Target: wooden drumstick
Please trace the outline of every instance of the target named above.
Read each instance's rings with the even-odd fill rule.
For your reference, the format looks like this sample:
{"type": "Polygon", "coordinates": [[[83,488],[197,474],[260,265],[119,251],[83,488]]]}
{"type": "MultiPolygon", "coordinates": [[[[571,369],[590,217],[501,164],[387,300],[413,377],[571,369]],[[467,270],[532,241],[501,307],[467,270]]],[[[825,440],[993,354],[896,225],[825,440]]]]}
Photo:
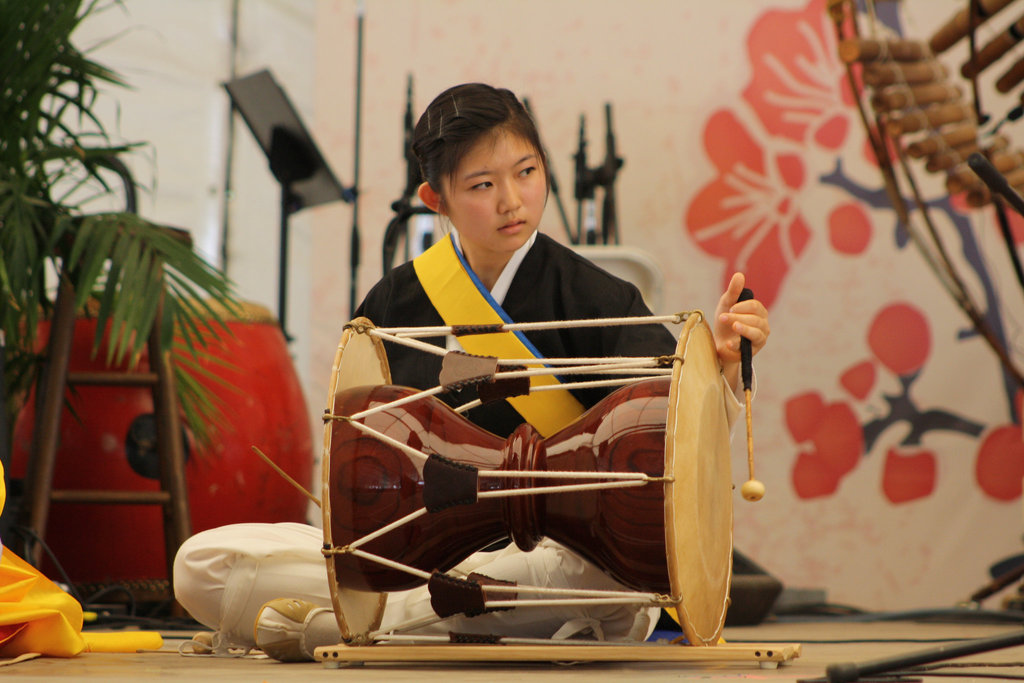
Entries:
{"type": "Polygon", "coordinates": [[[913,61],[924,59],[930,56],[930,51],[921,41],[905,40],[881,41],[857,37],[842,40],[838,47],[838,53],[841,60],[846,63],[878,61],[882,60],[913,61]]]}
{"type": "Polygon", "coordinates": [[[954,127],[949,127],[947,131],[941,131],[933,130],[930,135],[907,145],[906,150],[909,157],[917,159],[933,155],[946,148],[953,148],[970,143],[978,143],[978,131],[977,126],[970,124],[954,127]]]}
{"type": "Polygon", "coordinates": [[[926,170],[933,173],[952,168],[961,163],[971,154],[982,150],[978,144],[966,144],[951,148],[951,149],[935,153],[928,158],[925,166],[926,170]]]}
{"type": "Polygon", "coordinates": [[[963,99],[963,90],[957,86],[947,83],[930,83],[917,86],[906,86],[898,84],[878,91],[871,97],[871,103],[876,112],[889,112],[912,107],[919,107],[931,104],[958,101],[963,99]]]}
{"type": "MultiPolygon", "coordinates": [[[[741,494],[746,501],[758,501],[764,496],[765,488],[763,483],[755,479],[754,469],[751,405],[752,391],[752,349],[750,340],[741,336],[740,346],[741,358],[741,373],[744,391],[746,417],[748,480],[741,487],[741,494]]],[[[748,288],[744,288],[739,296],[738,301],[753,299],[753,292],[748,288]]]]}
{"type": "MultiPolygon", "coordinates": [[[[932,51],[937,54],[943,52],[969,33],[972,23],[970,15],[971,7],[959,11],[933,35],[929,42],[932,51]]],[[[1012,0],[978,0],[976,7],[975,28],[1014,1],[1012,0]]]]}
{"type": "Polygon", "coordinates": [[[1001,93],[1008,93],[1024,79],[1024,57],[1016,62],[1001,76],[996,80],[996,90],[1001,93]]]}
{"type": "Polygon", "coordinates": [[[882,87],[896,84],[913,86],[946,82],[950,73],[945,66],[933,59],[928,59],[916,62],[899,62],[869,63],[865,65],[863,72],[863,79],[866,84],[873,87],[882,87]]]}
{"type": "Polygon", "coordinates": [[[889,119],[886,123],[886,129],[889,134],[894,137],[923,130],[929,130],[938,128],[947,124],[954,124],[972,121],[974,112],[967,103],[954,103],[933,105],[923,109],[916,109],[893,115],[889,119]]]}
{"type": "Polygon", "coordinates": [[[255,446],[251,446],[252,451],[256,454],[278,474],[297,490],[307,497],[311,502],[315,503],[317,507],[321,507],[321,501],[294,479],[275,463],[268,456],[255,446]]]}
{"type": "Polygon", "coordinates": [[[972,78],[978,75],[986,68],[994,63],[1015,46],[1024,38],[1024,16],[1022,16],[978,51],[973,60],[968,61],[961,66],[961,73],[964,78],[972,78]]]}

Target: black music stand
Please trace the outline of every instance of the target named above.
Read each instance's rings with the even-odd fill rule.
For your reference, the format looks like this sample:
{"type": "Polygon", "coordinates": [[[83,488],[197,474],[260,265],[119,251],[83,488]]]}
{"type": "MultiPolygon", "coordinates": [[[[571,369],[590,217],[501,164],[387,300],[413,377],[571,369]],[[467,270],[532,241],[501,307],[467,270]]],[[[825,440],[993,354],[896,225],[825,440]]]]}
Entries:
{"type": "Polygon", "coordinates": [[[267,69],[224,83],[233,106],[242,116],[268,160],[271,172],[281,187],[280,214],[280,246],[278,304],[278,319],[287,339],[291,339],[286,328],[289,217],[302,209],[338,200],[351,203],[355,197],[353,189],[344,187],[333,174],[286,94],[267,69]]]}

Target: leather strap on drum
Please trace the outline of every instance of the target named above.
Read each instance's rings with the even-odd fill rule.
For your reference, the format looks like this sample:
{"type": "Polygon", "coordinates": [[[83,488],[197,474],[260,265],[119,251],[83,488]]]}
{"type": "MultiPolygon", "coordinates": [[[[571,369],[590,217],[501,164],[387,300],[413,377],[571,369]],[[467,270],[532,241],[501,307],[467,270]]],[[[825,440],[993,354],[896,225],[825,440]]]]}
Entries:
{"type": "Polygon", "coordinates": [[[436,454],[431,454],[424,466],[423,473],[424,486],[423,491],[424,505],[429,512],[436,512],[455,506],[475,503],[477,499],[477,472],[476,468],[457,462],[436,454]]]}
{"type": "Polygon", "coordinates": [[[467,633],[449,632],[449,642],[456,644],[474,644],[495,645],[501,642],[502,637],[494,634],[481,634],[467,633]]]}
{"type": "MultiPolygon", "coordinates": [[[[415,272],[429,299],[447,325],[471,323],[475,325],[497,325],[513,322],[464,262],[449,235],[413,260],[415,272]]],[[[545,437],[553,434],[583,413],[583,407],[568,390],[551,390],[520,396],[513,396],[506,399],[520,415],[545,437]]],[[[460,343],[469,353],[500,358],[543,358],[524,335],[518,332],[500,332],[460,337],[460,343]]],[[[531,378],[531,386],[560,384],[556,377],[544,375],[531,378]]]]}
{"type": "MultiPolygon", "coordinates": [[[[464,614],[468,616],[476,616],[485,612],[504,611],[512,608],[503,607],[495,608],[485,608],[484,585],[516,585],[512,582],[493,578],[477,573],[471,573],[467,579],[461,579],[434,571],[428,582],[428,588],[431,598],[431,607],[438,616],[444,618],[457,614],[464,614]]],[[[514,593],[510,599],[515,599],[514,593]]]]}

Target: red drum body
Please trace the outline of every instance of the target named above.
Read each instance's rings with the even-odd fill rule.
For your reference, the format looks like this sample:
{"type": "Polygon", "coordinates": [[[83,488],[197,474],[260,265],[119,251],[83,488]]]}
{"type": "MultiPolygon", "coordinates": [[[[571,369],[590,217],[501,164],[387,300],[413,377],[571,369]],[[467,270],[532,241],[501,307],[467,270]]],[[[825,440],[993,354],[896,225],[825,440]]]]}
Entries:
{"type": "MultiPolygon", "coordinates": [[[[446,570],[491,543],[509,537],[526,552],[547,536],[580,554],[625,585],[638,590],[669,593],[664,518],[664,484],[659,482],[636,487],[482,499],[472,505],[456,504],[424,516],[362,546],[365,551],[426,571],[446,570]]],[[[545,440],[525,422],[507,441],[473,425],[434,397],[369,416],[363,423],[426,453],[437,453],[456,463],[482,469],[583,472],[641,472],[658,478],[664,475],[665,418],[670,384],[668,377],[643,381],[616,391],[567,428],[545,440]]],[[[331,468],[332,543],[339,548],[427,505],[425,497],[437,496],[426,490],[423,461],[342,421],[333,426],[331,468]]],[[[424,583],[415,576],[346,554],[334,556],[337,580],[349,588],[380,592],[403,590],[424,583]]],[[[335,407],[346,415],[415,393],[413,389],[384,385],[349,389],[339,396],[335,407]]],[[[524,476],[511,478],[481,478],[480,492],[585,483],[581,480],[542,480],[524,476]]],[[[428,485],[443,487],[444,482],[432,481],[428,485]]]]}
{"type": "MultiPolygon", "coordinates": [[[[221,423],[210,426],[212,443],[199,451],[189,438],[186,468],[193,532],[237,522],[304,522],[308,500],[250,451],[256,445],[299,482],[311,481],[313,456],[310,420],[304,397],[281,330],[265,308],[246,305],[243,318],[225,320],[233,335],[209,346],[212,359],[200,364],[221,381],[199,376],[198,380],[220,405],[221,423]]],[[[158,491],[158,481],[132,467],[133,449],[129,431],[138,428],[138,419],[153,412],[151,392],[143,387],[75,386],[62,417],[53,488],[62,489],[158,491]]],[[[46,539],[74,582],[107,582],[113,580],[167,578],[160,506],[150,505],[92,505],[55,503],[51,506],[46,539]]],[[[82,318],[76,324],[70,372],[106,370],[104,347],[95,359],[90,356],[96,321],[82,318]]],[[[15,425],[12,476],[23,477],[28,462],[34,418],[34,396],[30,396],[15,425]]],[[[149,369],[145,354],[139,369],[149,369]]],[[[39,330],[41,339],[48,337],[48,329],[39,330]]]]}

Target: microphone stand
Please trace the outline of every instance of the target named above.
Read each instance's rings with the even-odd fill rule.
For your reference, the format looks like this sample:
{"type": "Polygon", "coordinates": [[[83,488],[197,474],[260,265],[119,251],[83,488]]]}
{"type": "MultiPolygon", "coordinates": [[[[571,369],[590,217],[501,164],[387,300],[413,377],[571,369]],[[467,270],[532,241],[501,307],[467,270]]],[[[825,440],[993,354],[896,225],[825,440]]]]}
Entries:
{"type": "Polygon", "coordinates": [[[575,244],[596,244],[596,223],[594,205],[596,182],[595,173],[587,167],[586,152],[585,116],[581,114],[580,119],[578,146],[578,152],[574,155],[575,163],[575,197],[577,201],[577,224],[575,244]]]}
{"type": "MultiPolygon", "coordinates": [[[[428,207],[414,204],[412,199],[416,196],[421,177],[417,160],[412,150],[412,141],[414,129],[413,114],[413,79],[410,73],[407,82],[407,100],[404,118],[403,156],[406,163],[406,180],[404,189],[400,198],[392,203],[391,207],[395,214],[386,228],[382,242],[382,273],[387,274],[393,267],[398,242],[404,235],[406,260],[409,256],[408,220],[413,216],[433,213],[428,207]]],[[[430,245],[424,244],[424,248],[430,245]]]]}
{"type": "Polygon", "coordinates": [[[364,29],[366,8],[364,0],[357,0],[357,50],[354,130],[353,183],[351,190],[353,207],[350,243],[350,277],[349,310],[351,319],[357,306],[358,270],[360,263],[360,246],[359,209],[361,126],[364,29]]]}
{"type": "Polygon", "coordinates": [[[1010,186],[1005,176],[1001,174],[989,160],[976,151],[970,155],[967,160],[968,165],[986,185],[997,199],[995,206],[1001,233],[1008,250],[1013,267],[1019,284],[1024,288],[1024,270],[1013,238],[1005,208],[1004,202],[1009,205],[1020,215],[1024,218],[1024,200],[1019,193],[1010,186]]]}
{"type": "Polygon", "coordinates": [[[617,175],[624,162],[622,158],[616,156],[616,146],[612,123],[611,103],[605,103],[606,131],[606,152],[603,165],[596,171],[597,183],[603,187],[602,222],[602,237],[604,244],[608,244],[610,239],[616,244],[620,243],[617,216],[617,211],[614,186],[617,175]]]}
{"type": "Polygon", "coordinates": [[[1024,271],[1017,251],[1005,206],[1001,203],[997,202],[995,208],[1001,234],[1007,247],[1018,283],[1024,288],[1024,271]]]}
{"type": "Polygon", "coordinates": [[[908,654],[875,660],[859,664],[846,662],[829,664],[826,668],[826,680],[830,683],[853,683],[863,677],[876,676],[883,673],[892,672],[909,675],[914,672],[907,668],[969,655],[987,652],[1008,647],[1024,644],[1024,629],[1008,633],[985,638],[974,639],[951,645],[945,645],[908,654]]]}
{"type": "Polygon", "coordinates": [[[578,152],[574,157],[576,161],[576,198],[578,202],[577,217],[577,244],[582,233],[586,244],[598,244],[598,236],[595,206],[595,190],[599,185],[603,190],[601,225],[601,243],[606,245],[610,242],[617,244],[620,242],[617,218],[617,211],[614,187],[618,172],[624,163],[622,158],[617,156],[615,138],[612,127],[611,103],[605,103],[606,131],[606,144],[605,157],[601,165],[592,169],[587,167],[586,153],[585,119],[581,114],[578,152]]]}
{"type": "Polygon", "coordinates": [[[290,343],[294,339],[287,329],[287,273],[289,265],[290,216],[303,208],[302,200],[296,193],[293,186],[296,182],[310,178],[316,167],[315,159],[307,151],[296,136],[283,127],[277,126],[272,129],[271,147],[268,155],[271,171],[280,184],[279,213],[279,241],[278,320],[286,340],[290,343]]]}

